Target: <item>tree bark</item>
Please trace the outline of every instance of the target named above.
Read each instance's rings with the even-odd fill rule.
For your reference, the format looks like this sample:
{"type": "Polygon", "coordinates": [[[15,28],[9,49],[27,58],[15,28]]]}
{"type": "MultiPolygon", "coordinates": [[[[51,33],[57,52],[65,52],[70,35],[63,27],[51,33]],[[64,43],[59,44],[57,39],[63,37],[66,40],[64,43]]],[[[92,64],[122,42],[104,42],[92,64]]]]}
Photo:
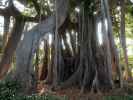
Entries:
{"type": "Polygon", "coordinates": [[[58,44],[59,39],[58,28],[58,12],[57,5],[58,7],[57,3],[58,5],[58,0],[55,0],[55,6],[56,12],[55,10],[56,15],[55,18],[56,16],[55,24],[56,24],[54,38],[54,44],[55,42],[54,47],[54,54],[55,52],[54,56],[54,60],[53,73],[54,77],[53,78],[53,85],[54,87],[57,86],[58,82],[58,76],[57,72],[58,74],[57,69],[59,65],[58,66],[58,61],[59,57],[58,59],[59,47],[59,42],[58,44]]]}
{"type": "MultiPolygon", "coordinates": [[[[24,33],[24,36],[17,48],[16,53],[16,69],[14,73],[14,79],[19,80],[23,87],[23,91],[25,91],[27,92],[35,87],[36,84],[35,73],[32,62],[33,56],[36,50],[37,45],[39,45],[39,42],[41,38],[42,37],[47,33],[49,32],[54,33],[55,26],[55,16],[53,15],[54,16],[50,16],[45,20],[41,22],[30,30],[30,31],[24,33]]],[[[58,8],[59,12],[59,16],[58,16],[60,20],[58,20],[58,29],[63,24],[67,16],[68,4],[62,0],[59,3],[58,8]],[[63,5],[65,6],[62,6],[63,5]]]]}
{"type": "Polygon", "coordinates": [[[0,78],[2,78],[7,72],[11,65],[10,66],[11,62],[11,59],[13,55],[19,41],[21,37],[21,36],[25,23],[22,18],[18,19],[20,18],[16,19],[16,21],[12,30],[11,35],[9,38],[9,39],[4,51],[1,62],[0,63],[0,78]]]}
{"type": "Polygon", "coordinates": [[[52,29],[53,31],[53,26],[49,26],[53,23],[53,19],[51,22],[51,18],[48,18],[48,19],[36,26],[28,32],[26,32],[25,31],[24,36],[23,40],[22,40],[17,48],[16,53],[16,69],[14,75],[14,79],[19,80],[17,81],[21,81],[24,91],[27,92],[32,91],[30,90],[36,87],[36,80],[35,73],[32,61],[33,60],[33,56],[35,53],[37,49],[38,44],[39,46],[39,42],[41,38],[41,37],[45,35],[45,33],[50,32],[52,29]],[[42,28],[43,26],[43,30],[42,28]]]}
{"type": "Polygon", "coordinates": [[[120,33],[121,43],[124,53],[125,67],[126,77],[125,75],[126,79],[127,80],[132,78],[131,72],[129,68],[128,61],[127,49],[126,42],[125,29],[125,0],[120,0],[121,11],[121,15],[120,18],[121,16],[120,25],[120,33]]]}
{"type": "MultiPolygon", "coordinates": [[[[88,13],[84,7],[84,6],[82,7],[81,12],[82,16],[81,25],[80,29],[81,33],[79,33],[80,39],[80,43],[79,41],[80,47],[80,52],[79,59],[79,61],[77,56],[77,59],[78,63],[75,71],[70,77],[70,78],[61,84],[61,88],[72,85],[77,85],[81,87],[81,93],[85,91],[86,89],[91,90],[95,84],[97,85],[100,90],[108,90],[112,88],[112,77],[111,72],[112,74],[111,67],[111,58],[109,42],[109,41],[106,29],[105,31],[105,26],[104,22],[106,15],[105,17],[105,13],[107,13],[107,9],[105,12],[105,1],[102,1],[102,30],[104,42],[105,43],[101,46],[100,46],[96,43],[98,42],[96,38],[95,24],[96,24],[94,16],[90,14],[90,16],[88,13]]],[[[106,2],[107,4],[107,1],[106,2]]]]}
{"type": "Polygon", "coordinates": [[[10,16],[4,16],[4,29],[3,42],[3,49],[6,45],[8,40],[9,30],[10,18],[10,16]]]}

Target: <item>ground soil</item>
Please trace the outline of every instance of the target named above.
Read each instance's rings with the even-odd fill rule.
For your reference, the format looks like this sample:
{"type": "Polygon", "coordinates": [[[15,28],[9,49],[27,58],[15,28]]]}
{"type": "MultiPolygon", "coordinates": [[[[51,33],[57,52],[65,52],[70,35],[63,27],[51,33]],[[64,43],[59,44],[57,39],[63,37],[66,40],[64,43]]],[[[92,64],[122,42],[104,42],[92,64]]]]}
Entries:
{"type": "Polygon", "coordinates": [[[42,82],[41,81],[38,85],[38,91],[39,95],[43,95],[48,94],[59,96],[66,96],[71,100],[104,100],[102,99],[106,96],[122,96],[133,95],[133,86],[132,82],[131,84],[128,84],[128,86],[121,89],[119,88],[115,88],[110,91],[107,93],[103,93],[99,92],[95,93],[91,91],[92,92],[87,92],[86,90],[86,92],[81,94],[80,91],[81,90],[73,86],[72,88],[62,89],[58,89],[54,91],[52,91],[50,86],[45,84],[42,82]]]}

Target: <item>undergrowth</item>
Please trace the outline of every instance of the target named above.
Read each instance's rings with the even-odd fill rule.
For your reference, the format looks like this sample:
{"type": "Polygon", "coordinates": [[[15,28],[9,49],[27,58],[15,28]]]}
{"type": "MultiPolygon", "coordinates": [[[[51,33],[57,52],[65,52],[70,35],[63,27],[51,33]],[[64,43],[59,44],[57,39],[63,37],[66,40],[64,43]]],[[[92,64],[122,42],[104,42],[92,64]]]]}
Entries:
{"type": "Polygon", "coordinates": [[[47,94],[49,95],[37,96],[39,95],[34,95],[26,96],[20,95],[20,91],[21,87],[19,83],[20,82],[12,81],[0,81],[0,100],[68,100],[68,98],[66,96],[62,97],[54,96],[47,94]]]}
{"type": "Polygon", "coordinates": [[[103,100],[133,100],[133,96],[107,96],[103,98],[105,99],[103,100]]]}

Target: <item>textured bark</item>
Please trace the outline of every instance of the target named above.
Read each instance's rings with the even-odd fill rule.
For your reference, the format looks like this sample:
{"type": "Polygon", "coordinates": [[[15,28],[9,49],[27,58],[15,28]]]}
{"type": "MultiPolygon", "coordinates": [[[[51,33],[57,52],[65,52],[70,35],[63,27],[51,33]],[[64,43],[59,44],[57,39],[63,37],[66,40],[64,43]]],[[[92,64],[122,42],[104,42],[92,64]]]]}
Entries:
{"type": "Polygon", "coordinates": [[[49,52],[47,53],[49,53],[48,57],[48,61],[47,64],[48,64],[47,68],[48,70],[46,79],[46,83],[48,83],[52,84],[53,76],[53,66],[54,62],[53,64],[54,57],[53,53],[54,49],[53,42],[50,49],[49,47],[49,52]],[[51,59],[50,57],[51,54],[51,59]]]}
{"type": "Polygon", "coordinates": [[[58,28],[58,12],[59,14],[58,9],[58,5],[57,5],[59,0],[55,0],[55,18],[56,16],[55,24],[56,24],[55,28],[54,41],[54,60],[53,73],[53,85],[54,87],[57,86],[58,82],[58,74],[57,70],[59,69],[57,69],[59,65],[58,66],[58,61],[59,57],[58,59],[59,47],[59,41],[58,43],[59,39],[58,28]]]}
{"type": "Polygon", "coordinates": [[[45,80],[45,78],[49,84],[50,81],[51,83],[50,79],[51,79],[50,76],[51,74],[49,73],[52,71],[48,72],[50,69],[50,67],[48,67],[49,61],[48,62],[49,52],[49,48],[48,44],[46,40],[44,40],[44,55],[43,62],[42,71],[42,75],[40,76],[44,77],[46,77],[42,79],[45,80]],[[47,77],[49,80],[46,79],[47,77]],[[49,74],[50,74],[50,75],[49,75],[49,74]],[[49,78],[48,78],[48,77],[49,77],[49,78]]]}
{"type": "Polygon", "coordinates": [[[60,27],[60,22],[62,22],[62,19],[61,20],[60,17],[62,18],[62,15],[63,15],[67,12],[64,13],[65,10],[67,10],[67,7],[65,6],[68,6],[68,0],[67,1],[59,0],[55,0],[55,10],[56,8],[55,13],[55,18],[56,16],[55,24],[56,24],[55,28],[54,43],[55,41],[54,48],[54,59],[53,74],[53,89],[55,87],[60,83],[61,79],[61,75],[60,75],[62,67],[63,61],[62,63],[62,59],[61,56],[62,58],[61,53],[61,44],[59,35],[58,31],[59,25],[60,27]],[[65,7],[62,9],[58,8],[60,7],[63,6],[65,7]]]}
{"type": "Polygon", "coordinates": [[[36,18],[25,16],[24,16],[15,8],[13,3],[12,0],[10,0],[9,6],[8,7],[4,9],[0,9],[0,15],[7,16],[11,16],[15,17],[17,21],[16,24],[15,24],[11,34],[12,35],[14,36],[10,36],[9,39],[9,40],[6,47],[5,48],[4,54],[3,54],[0,66],[0,74],[1,72],[0,78],[4,77],[4,76],[7,72],[10,66],[10,63],[9,58],[11,61],[12,55],[13,57],[13,52],[16,50],[18,42],[19,42],[23,29],[25,21],[35,21],[39,19],[35,17],[36,18]],[[13,41],[15,41],[14,45],[13,43],[12,40],[13,41]],[[5,66],[4,64],[5,62],[5,66]],[[9,56],[6,56],[7,55],[9,56]]]}
{"type": "Polygon", "coordinates": [[[12,30],[11,35],[9,38],[9,39],[4,51],[1,62],[0,63],[0,78],[1,78],[6,74],[8,70],[11,65],[10,66],[11,62],[11,59],[13,55],[19,41],[24,27],[25,21],[24,23],[23,19],[16,19],[16,21],[12,30]]]}
{"type": "MultiPolygon", "coordinates": [[[[64,42],[65,48],[66,48],[65,51],[67,53],[67,57],[68,56],[72,55],[71,52],[69,44],[67,42],[66,34],[62,34],[64,35],[61,35],[64,42]]],[[[64,31],[64,33],[65,33],[65,32],[64,31]]]]}
{"type": "MultiPolygon", "coordinates": [[[[102,2],[103,12],[102,11],[103,15],[103,21],[104,25],[105,25],[104,20],[107,19],[108,24],[107,28],[108,26],[108,28],[107,32],[109,36],[105,36],[107,37],[106,40],[108,40],[104,42],[107,42],[107,46],[108,58],[107,57],[108,61],[108,72],[111,82],[112,80],[112,68],[111,57],[111,53],[110,48],[113,48],[108,45],[110,45],[109,42],[111,42],[111,44],[115,44],[114,42],[114,38],[111,36],[113,36],[112,33],[113,33],[112,30],[112,23],[110,18],[109,7],[108,2],[109,1],[105,0],[100,1],[102,2]]],[[[103,27],[105,28],[107,26],[103,27]]]]}
{"type": "Polygon", "coordinates": [[[4,29],[3,42],[3,49],[6,45],[8,40],[9,32],[9,28],[10,20],[10,16],[5,16],[4,19],[4,29]]]}
{"type": "Polygon", "coordinates": [[[35,54],[38,44],[39,46],[39,41],[41,38],[41,37],[45,35],[45,33],[49,32],[54,29],[53,25],[52,25],[54,20],[53,17],[51,17],[44,21],[45,22],[40,23],[28,32],[25,32],[24,35],[23,40],[22,40],[17,48],[16,53],[16,69],[14,74],[14,78],[19,81],[21,81],[24,91],[28,92],[35,87],[36,83],[36,80],[34,68],[32,63],[33,55],[35,54]]]}
{"type": "MultiPolygon", "coordinates": [[[[41,22],[30,30],[30,31],[24,33],[24,36],[22,40],[17,48],[16,53],[16,70],[14,74],[14,78],[21,82],[22,85],[24,90],[25,91],[27,92],[28,91],[35,87],[36,83],[35,73],[34,68],[32,63],[33,55],[34,55],[36,51],[37,45],[39,45],[39,42],[41,38],[42,37],[47,33],[49,32],[54,33],[54,30],[56,26],[55,23],[55,16],[53,15],[54,16],[50,16],[45,20],[41,22]]],[[[65,20],[67,15],[68,5],[66,2],[66,1],[61,0],[59,3],[58,8],[59,16],[58,24],[58,28],[63,24],[65,20]]]]}
{"type": "Polygon", "coordinates": [[[58,67],[59,65],[58,70],[58,81],[59,83],[64,81],[69,78],[74,71],[74,57],[70,57],[72,56],[70,48],[68,42],[67,44],[66,34],[62,34],[65,33],[66,33],[66,29],[68,26],[68,22],[69,22],[68,18],[67,18],[64,23],[63,25],[59,30],[59,35],[61,35],[59,38],[59,39],[58,43],[59,41],[58,51],[59,49],[58,54],[58,67]],[[62,44],[61,43],[62,37],[64,42],[65,48],[65,50],[62,49],[62,44]]]}
{"type": "Polygon", "coordinates": [[[70,33],[70,39],[71,43],[72,49],[71,53],[72,51],[72,55],[73,57],[76,53],[76,34],[75,32],[73,36],[71,32],[70,33]]]}
{"type": "Polygon", "coordinates": [[[35,55],[36,55],[35,58],[35,64],[34,65],[35,69],[35,73],[38,80],[40,80],[40,73],[41,75],[40,71],[40,67],[41,67],[43,66],[40,66],[39,61],[39,48],[40,50],[39,46],[40,45],[38,45],[35,55]]]}
{"type": "Polygon", "coordinates": [[[122,87],[123,86],[123,82],[122,77],[121,68],[119,62],[119,58],[117,50],[114,39],[112,27],[111,16],[109,11],[111,10],[109,10],[110,8],[107,0],[104,0],[105,10],[106,14],[105,12],[105,17],[107,18],[108,26],[107,25],[108,29],[108,33],[109,41],[111,43],[109,43],[111,51],[111,53],[112,57],[111,55],[112,63],[114,61],[116,68],[117,72],[120,82],[120,86],[122,87]]]}
{"type": "Polygon", "coordinates": [[[91,36],[93,33],[92,34],[93,30],[92,28],[93,26],[93,21],[92,17],[88,17],[84,15],[84,14],[83,12],[82,22],[83,26],[81,30],[82,30],[81,37],[82,38],[80,44],[81,42],[80,51],[80,55],[81,56],[77,57],[77,64],[75,62],[75,65],[79,67],[76,67],[76,69],[76,71],[72,74],[70,78],[63,83],[62,82],[61,87],[65,87],[76,84],[77,85],[81,86],[83,92],[86,87],[90,89],[92,86],[93,81],[95,74],[95,66],[93,66],[94,62],[93,64],[94,59],[93,61],[92,51],[91,44],[92,41],[91,36]],[[88,32],[88,26],[90,30],[88,32]]]}
{"type": "Polygon", "coordinates": [[[107,3],[107,2],[103,1],[101,2],[102,6],[102,14],[101,18],[102,24],[102,29],[103,39],[104,41],[102,46],[99,46],[96,37],[96,25],[95,18],[93,15],[89,15],[85,12],[85,8],[83,7],[81,10],[81,23],[79,35],[80,53],[79,57],[77,57],[77,64],[74,64],[79,66],[76,68],[75,72],[71,75],[69,79],[65,81],[61,84],[61,88],[67,87],[73,85],[77,85],[81,87],[81,92],[84,92],[86,89],[91,90],[93,87],[97,89],[97,88],[101,90],[108,90],[112,88],[112,84],[111,65],[111,55],[108,36],[106,31],[105,28],[106,27],[104,23],[105,18],[107,14],[107,11],[105,11],[105,3],[107,3]]]}

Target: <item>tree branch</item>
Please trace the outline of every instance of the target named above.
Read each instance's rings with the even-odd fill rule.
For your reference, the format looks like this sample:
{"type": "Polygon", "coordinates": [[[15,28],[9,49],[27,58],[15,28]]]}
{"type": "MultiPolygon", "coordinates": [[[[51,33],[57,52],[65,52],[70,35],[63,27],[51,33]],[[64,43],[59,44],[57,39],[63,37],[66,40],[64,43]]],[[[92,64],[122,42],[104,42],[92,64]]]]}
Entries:
{"type": "Polygon", "coordinates": [[[0,9],[0,15],[4,16],[6,14],[4,9],[0,9]]]}
{"type": "MultiPolygon", "coordinates": [[[[23,16],[24,20],[28,22],[39,22],[40,20],[40,18],[38,16],[34,17],[27,16],[23,16]]],[[[47,17],[46,16],[42,16],[41,21],[45,20],[47,17]]]]}
{"type": "MultiPolygon", "coordinates": [[[[5,16],[12,16],[16,18],[19,17],[23,18],[25,21],[34,22],[39,22],[40,18],[38,16],[34,17],[27,16],[20,14],[22,13],[18,11],[17,8],[13,7],[15,6],[13,5],[11,6],[10,6],[4,9],[0,9],[0,15],[5,16]]],[[[46,19],[46,16],[42,16],[41,19],[42,20],[46,19]]]]}

